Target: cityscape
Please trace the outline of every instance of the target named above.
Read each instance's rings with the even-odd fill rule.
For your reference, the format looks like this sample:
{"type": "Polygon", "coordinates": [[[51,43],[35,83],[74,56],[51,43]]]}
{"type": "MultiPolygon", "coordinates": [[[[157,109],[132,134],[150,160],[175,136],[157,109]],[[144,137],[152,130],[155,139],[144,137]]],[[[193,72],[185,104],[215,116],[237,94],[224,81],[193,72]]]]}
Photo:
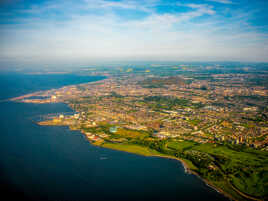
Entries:
{"type": "MultiPolygon", "coordinates": [[[[184,160],[188,170],[196,173],[231,197],[240,200],[245,198],[260,199],[265,195],[267,187],[267,178],[265,177],[268,146],[268,94],[267,85],[268,75],[266,70],[256,73],[256,66],[240,67],[231,70],[223,66],[214,66],[212,72],[210,66],[178,65],[164,67],[133,67],[117,68],[106,72],[101,69],[93,74],[105,75],[106,79],[92,83],[67,86],[57,89],[43,91],[12,99],[13,100],[28,103],[55,103],[62,102],[67,104],[76,112],[72,115],[59,114],[37,123],[40,125],[67,126],[72,130],[80,130],[93,145],[150,156],[174,157],[184,160]],[[221,74],[220,71],[230,71],[227,73],[221,74]]],[[[92,74],[89,68],[88,73],[92,74]]]]}

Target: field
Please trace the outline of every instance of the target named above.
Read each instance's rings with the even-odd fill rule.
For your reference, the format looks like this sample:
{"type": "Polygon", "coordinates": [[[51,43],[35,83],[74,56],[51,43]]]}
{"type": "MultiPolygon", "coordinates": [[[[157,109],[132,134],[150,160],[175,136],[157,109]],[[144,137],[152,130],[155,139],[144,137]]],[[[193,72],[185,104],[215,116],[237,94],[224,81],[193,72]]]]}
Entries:
{"type": "Polygon", "coordinates": [[[259,197],[267,195],[268,187],[268,153],[248,148],[239,149],[236,147],[219,146],[215,147],[210,144],[204,144],[193,147],[193,149],[207,153],[211,155],[216,159],[219,166],[227,178],[236,188],[245,193],[259,197]]]}
{"type": "Polygon", "coordinates": [[[177,150],[177,151],[182,152],[184,149],[188,149],[195,145],[196,143],[189,141],[180,141],[182,142],[176,141],[169,141],[168,143],[167,141],[166,147],[170,149],[177,150]]]}
{"type": "Polygon", "coordinates": [[[110,143],[104,143],[100,146],[107,148],[123,151],[124,151],[137,154],[146,156],[163,155],[155,150],[153,150],[149,148],[137,145],[129,144],[110,143]]]}
{"type": "Polygon", "coordinates": [[[148,134],[146,133],[147,132],[134,130],[122,128],[118,128],[117,130],[118,131],[114,133],[114,135],[118,135],[122,137],[129,138],[137,138],[142,139],[148,136],[148,134]]]}

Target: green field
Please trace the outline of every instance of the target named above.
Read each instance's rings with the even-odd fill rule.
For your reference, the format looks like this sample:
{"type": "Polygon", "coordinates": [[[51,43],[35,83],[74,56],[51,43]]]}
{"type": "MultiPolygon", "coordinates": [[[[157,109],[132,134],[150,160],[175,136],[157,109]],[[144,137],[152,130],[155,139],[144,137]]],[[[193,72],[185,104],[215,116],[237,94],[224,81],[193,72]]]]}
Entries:
{"type": "Polygon", "coordinates": [[[137,154],[147,156],[163,155],[164,157],[164,154],[162,154],[159,152],[155,150],[151,149],[147,147],[136,145],[130,144],[112,143],[104,143],[100,146],[107,148],[123,151],[137,154]]]}
{"type": "Polygon", "coordinates": [[[268,153],[248,148],[244,148],[240,150],[232,147],[223,146],[219,145],[216,147],[210,144],[204,144],[193,147],[194,150],[201,151],[209,154],[216,158],[218,164],[224,174],[236,188],[245,193],[251,195],[258,197],[267,196],[268,192],[268,153]]]}
{"type": "Polygon", "coordinates": [[[192,147],[196,144],[195,142],[187,141],[180,141],[182,142],[176,141],[169,141],[168,143],[167,141],[166,147],[170,149],[176,150],[181,152],[186,149],[188,149],[192,147]]]}

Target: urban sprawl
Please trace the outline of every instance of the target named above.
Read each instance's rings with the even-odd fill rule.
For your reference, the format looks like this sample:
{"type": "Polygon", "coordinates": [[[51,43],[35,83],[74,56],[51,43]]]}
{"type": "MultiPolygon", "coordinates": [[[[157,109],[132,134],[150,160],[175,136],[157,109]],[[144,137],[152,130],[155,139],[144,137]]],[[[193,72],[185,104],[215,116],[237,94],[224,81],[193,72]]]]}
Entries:
{"type": "Polygon", "coordinates": [[[142,69],[129,68],[121,68],[114,72],[108,71],[98,71],[88,70],[90,75],[105,75],[106,79],[95,82],[63,87],[59,89],[38,92],[15,98],[13,100],[28,103],[55,103],[62,102],[67,104],[76,112],[72,115],[59,114],[38,124],[43,125],[59,125],[68,126],[72,129],[81,131],[94,145],[146,155],[170,156],[181,159],[185,162],[189,170],[198,174],[210,184],[235,200],[263,200],[267,198],[268,180],[268,92],[267,84],[268,73],[250,73],[251,68],[243,68],[242,73],[229,71],[225,72],[210,72],[211,67],[205,67],[201,74],[198,68],[190,67],[186,65],[168,66],[169,74],[160,74],[158,69],[163,67],[154,66],[142,69]]]}

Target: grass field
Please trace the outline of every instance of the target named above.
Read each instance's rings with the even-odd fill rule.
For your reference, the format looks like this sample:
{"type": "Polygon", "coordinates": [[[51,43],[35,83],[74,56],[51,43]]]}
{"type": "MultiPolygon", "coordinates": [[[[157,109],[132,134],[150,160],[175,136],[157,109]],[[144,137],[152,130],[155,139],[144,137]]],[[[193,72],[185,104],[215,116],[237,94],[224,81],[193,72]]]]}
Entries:
{"type": "Polygon", "coordinates": [[[148,156],[161,155],[165,156],[164,155],[160,153],[155,150],[153,150],[149,148],[137,145],[132,144],[128,144],[110,143],[104,143],[100,146],[107,148],[123,151],[124,151],[141,155],[148,156]]]}
{"type": "Polygon", "coordinates": [[[148,134],[146,132],[142,131],[127,129],[123,128],[119,128],[116,130],[118,131],[113,134],[116,135],[117,135],[128,138],[137,138],[142,139],[148,136],[148,134]]]}
{"type": "Polygon", "coordinates": [[[186,149],[188,149],[194,146],[196,143],[189,141],[184,141],[178,142],[180,141],[170,141],[169,143],[168,141],[166,147],[172,149],[177,150],[181,152],[186,149]]]}
{"type": "Polygon", "coordinates": [[[221,159],[218,163],[225,174],[236,188],[245,193],[259,197],[259,196],[263,196],[268,194],[268,153],[248,148],[245,148],[241,150],[235,150],[229,147],[219,145],[216,147],[210,144],[200,144],[202,145],[195,146],[191,149],[204,152],[221,159]]]}

